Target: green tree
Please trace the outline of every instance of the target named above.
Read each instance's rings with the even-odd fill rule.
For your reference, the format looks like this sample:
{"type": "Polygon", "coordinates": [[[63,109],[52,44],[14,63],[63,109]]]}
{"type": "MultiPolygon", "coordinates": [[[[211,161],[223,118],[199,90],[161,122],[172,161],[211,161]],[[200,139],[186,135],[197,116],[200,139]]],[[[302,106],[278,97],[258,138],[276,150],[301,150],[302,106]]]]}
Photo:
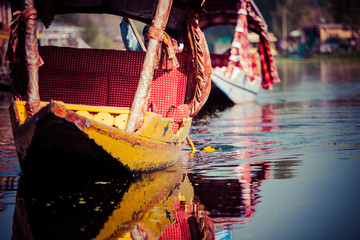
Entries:
{"type": "Polygon", "coordinates": [[[270,14],[272,18],[270,23],[273,31],[277,36],[284,37],[286,38],[291,30],[298,28],[300,24],[327,22],[331,21],[331,18],[328,13],[326,8],[324,9],[325,0],[275,0],[275,8],[270,14]]]}
{"type": "Polygon", "coordinates": [[[66,14],[64,15],[57,15],[55,18],[56,21],[73,25],[83,27],[84,31],[82,34],[82,39],[92,47],[97,48],[114,49],[118,48],[118,44],[113,41],[107,34],[101,30],[105,27],[100,27],[97,20],[98,20],[96,15],[82,14],[66,14]]]}
{"type": "Polygon", "coordinates": [[[298,21],[301,14],[300,10],[304,4],[302,0],[276,0],[275,5],[275,10],[271,12],[271,24],[273,32],[278,36],[285,38],[287,37],[289,32],[294,29],[298,27],[298,21]]]}

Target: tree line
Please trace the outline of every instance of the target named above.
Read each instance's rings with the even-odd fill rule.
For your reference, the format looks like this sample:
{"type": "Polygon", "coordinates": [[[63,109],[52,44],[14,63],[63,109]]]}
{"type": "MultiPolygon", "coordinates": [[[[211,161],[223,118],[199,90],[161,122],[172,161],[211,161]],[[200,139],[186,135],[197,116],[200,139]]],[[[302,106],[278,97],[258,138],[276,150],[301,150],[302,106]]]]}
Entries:
{"type": "Polygon", "coordinates": [[[269,30],[275,33],[277,36],[282,37],[287,34],[292,30],[298,28],[299,24],[314,23],[338,23],[347,25],[356,30],[360,29],[360,0],[254,0],[254,1],[262,13],[269,26],[269,30]]]}

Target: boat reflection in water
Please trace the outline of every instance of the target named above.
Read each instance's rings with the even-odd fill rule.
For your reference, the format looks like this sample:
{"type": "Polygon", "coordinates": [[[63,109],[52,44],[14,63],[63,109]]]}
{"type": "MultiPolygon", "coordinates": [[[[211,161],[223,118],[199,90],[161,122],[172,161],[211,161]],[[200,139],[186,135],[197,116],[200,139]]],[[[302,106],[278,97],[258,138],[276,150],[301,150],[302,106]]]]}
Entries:
{"type": "Polygon", "coordinates": [[[14,216],[13,231],[13,239],[215,239],[215,234],[223,233],[224,229],[228,229],[233,224],[246,223],[255,211],[255,206],[259,201],[259,185],[268,178],[269,166],[265,163],[245,163],[239,165],[235,170],[239,179],[228,180],[208,179],[200,174],[184,173],[177,165],[165,170],[143,175],[138,179],[107,179],[78,182],[46,183],[22,178],[19,185],[14,216]]]}
{"type": "Polygon", "coordinates": [[[195,239],[214,239],[214,227],[211,221],[194,197],[194,190],[186,173],[182,172],[176,165],[165,170],[143,175],[137,179],[109,179],[78,181],[71,181],[52,183],[30,179],[21,179],[17,195],[13,227],[13,239],[195,239]]]}
{"type": "Polygon", "coordinates": [[[238,104],[226,109],[221,112],[216,112],[214,117],[210,118],[206,116],[202,116],[202,118],[195,119],[196,123],[192,128],[191,133],[194,137],[194,144],[203,148],[209,145],[217,149],[221,149],[221,153],[208,156],[198,156],[201,158],[205,158],[204,162],[211,163],[213,167],[222,167],[215,165],[222,159],[226,159],[226,162],[252,159],[273,153],[279,150],[277,141],[272,135],[267,133],[278,131],[279,127],[277,122],[279,117],[279,112],[270,105],[261,105],[255,102],[248,102],[250,103],[238,104]]]}
{"type": "MultiPolygon", "coordinates": [[[[273,174],[282,169],[281,162],[275,163],[266,156],[279,150],[278,143],[269,132],[274,132],[278,130],[278,111],[270,105],[261,105],[254,102],[236,105],[217,113],[218,117],[199,119],[192,131],[197,146],[210,146],[220,150],[209,153],[203,151],[195,153],[193,158],[187,163],[190,170],[189,178],[193,185],[195,195],[204,206],[215,225],[216,239],[220,240],[233,239],[232,230],[250,222],[256,211],[256,207],[261,198],[260,190],[263,183],[270,178],[270,171],[273,174]],[[276,164],[278,169],[273,169],[276,164]]],[[[284,173],[288,174],[291,169],[287,169],[284,173]]]]}
{"type": "Polygon", "coordinates": [[[255,207],[260,201],[261,196],[260,191],[261,183],[269,179],[270,173],[270,163],[264,162],[253,162],[251,163],[244,163],[237,166],[234,170],[236,173],[237,179],[215,179],[208,176],[200,174],[188,174],[190,180],[193,184],[194,188],[194,193],[201,203],[211,219],[215,226],[216,235],[216,239],[231,239],[231,229],[240,227],[243,224],[249,223],[251,218],[256,211],[255,207]]]}

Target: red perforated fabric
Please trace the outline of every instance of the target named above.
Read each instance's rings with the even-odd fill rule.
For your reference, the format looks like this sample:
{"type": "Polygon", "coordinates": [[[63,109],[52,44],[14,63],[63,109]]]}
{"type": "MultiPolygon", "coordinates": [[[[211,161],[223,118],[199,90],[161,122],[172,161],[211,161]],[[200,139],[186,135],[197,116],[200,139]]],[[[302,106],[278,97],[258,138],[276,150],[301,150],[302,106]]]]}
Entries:
{"type": "MultiPolygon", "coordinates": [[[[130,108],[132,104],[140,77],[146,52],[134,51],[124,51],[101,49],[83,49],[48,46],[39,48],[40,55],[44,59],[45,63],[40,69],[40,95],[41,99],[47,101],[54,96],[59,100],[69,103],[78,103],[92,105],[98,105],[122,107],[130,108]],[[52,72],[48,69],[59,70],[60,74],[52,72]],[[69,89],[63,89],[67,85],[69,89]]],[[[165,117],[171,108],[175,108],[184,103],[186,88],[189,63],[188,56],[186,52],[176,54],[180,67],[167,72],[161,69],[155,70],[148,106],[152,105],[155,112],[165,117]]],[[[174,131],[178,128],[179,124],[174,124],[174,131]]],[[[181,117],[188,117],[188,115],[181,113],[181,117]]]]}
{"type": "Polygon", "coordinates": [[[189,106],[184,103],[186,89],[187,79],[188,60],[186,55],[183,53],[178,53],[177,57],[181,67],[172,70],[168,72],[164,72],[164,70],[160,69],[155,70],[154,74],[154,78],[153,82],[150,96],[148,106],[153,105],[154,107],[154,112],[158,113],[164,117],[169,117],[174,118],[174,122],[172,128],[172,132],[176,133],[184,117],[189,117],[190,111],[189,106]],[[183,107],[177,108],[185,104],[185,108],[183,107]],[[169,111],[171,112],[169,115],[169,111]]]}
{"type": "Polygon", "coordinates": [[[137,73],[136,69],[140,69],[139,74],[141,70],[145,54],[144,52],[111,50],[105,49],[84,49],[63,47],[46,46],[38,48],[41,55],[45,62],[45,66],[60,69],[64,69],[90,73],[99,72],[105,72],[109,73],[114,72],[130,73],[133,72],[137,73]]]}
{"type": "Polygon", "coordinates": [[[185,118],[189,117],[190,107],[188,104],[183,104],[176,107],[174,107],[174,106],[169,109],[166,115],[166,117],[175,119],[174,120],[174,123],[172,128],[173,132],[176,132],[178,130],[179,126],[183,121],[183,118],[185,118]]]}
{"type": "Polygon", "coordinates": [[[177,200],[174,204],[174,211],[175,223],[173,223],[167,227],[165,229],[162,235],[159,239],[160,240],[191,240],[191,236],[190,229],[187,218],[187,215],[184,208],[186,208],[178,201],[177,200]]]}
{"type": "Polygon", "coordinates": [[[58,69],[48,68],[41,68],[39,70],[39,87],[40,99],[43,101],[48,101],[53,100],[62,101],[66,103],[102,106],[107,105],[107,100],[108,88],[107,84],[108,80],[107,74],[101,73],[89,73],[73,71],[63,71],[58,69]],[[84,86],[86,86],[86,91],[84,91],[84,86]],[[47,81],[47,79],[51,79],[51,81],[47,81]]]}
{"type": "Polygon", "coordinates": [[[110,73],[109,76],[109,89],[108,106],[112,106],[121,107],[131,108],[132,103],[136,92],[139,79],[138,76],[123,74],[125,73],[110,73]]]}
{"type": "Polygon", "coordinates": [[[178,223],[174,223],[164,230],[163,235],[158,239],[161,240],[191,240],[190,230],[187,222],[185,218],[178,223]]]}
{"type": "Polygon", "coordinates": [[[155,105],[157,113],[162,114],[160,115],[165,116],[168,111],[170,107],[175,106],[175,107],[179,105],[184,103],[186,83],[186,76],[177,69],[174,69],[169,72],[165,72],[159,69],[154,72],[154,79],[152,85],[151,92],[149,100],[149,106],[151,104],[155,105]],[[181,97],[177,96],[181,94],[181,97]]]}

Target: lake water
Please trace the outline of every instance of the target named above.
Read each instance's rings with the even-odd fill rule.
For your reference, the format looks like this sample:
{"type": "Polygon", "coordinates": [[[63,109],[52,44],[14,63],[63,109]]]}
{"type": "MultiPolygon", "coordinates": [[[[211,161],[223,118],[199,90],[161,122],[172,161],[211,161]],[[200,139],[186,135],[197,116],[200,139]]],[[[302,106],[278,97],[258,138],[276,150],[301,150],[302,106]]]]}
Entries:
{"type": "Polygon", "coordinates": [[[176,165],[164,170],[142,176],[136,179],[106,178],[69,182],[65,173],[63,181],[51,184],[44,178],[34,183],[22,180],[14,147],[8,114],[9,94],[0,92],[0,239],[15,239],[129,239],[134,236],[151,239],[187,239],[191,236],[207,235],[207,239],[268,239],[360,239],[360,75],[360,63],[314,63],[293,62],[277,64],[282,82],[274,86],[274,91],[261,91],[256,103],[237,105],[195,119],[190,136],[199,151],[191,154],[189,146],[185,146],[181,159],[176,165]],[[200,151],[209,146],[217,151],[200,151]]]}

